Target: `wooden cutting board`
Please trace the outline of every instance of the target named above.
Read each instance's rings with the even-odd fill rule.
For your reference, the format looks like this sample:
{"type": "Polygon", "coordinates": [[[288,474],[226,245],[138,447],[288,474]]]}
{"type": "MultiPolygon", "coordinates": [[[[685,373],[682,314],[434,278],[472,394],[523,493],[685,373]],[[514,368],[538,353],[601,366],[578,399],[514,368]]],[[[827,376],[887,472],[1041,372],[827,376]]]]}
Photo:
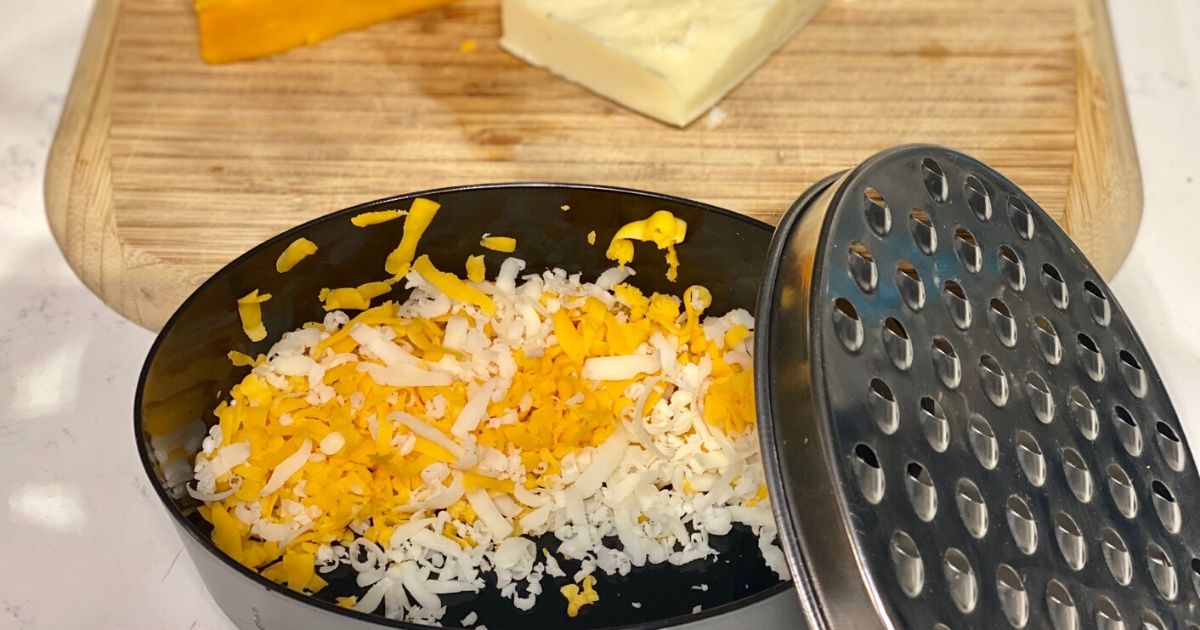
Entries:
{"type": "Polygon", "coordinates": [[[254,62],[208,67],[200,59],[189,0],[99,0],[48,164],[46,195],[49,222],[69,262],[86,284],[115,309],[149,328],[158,328],[188,293],[220,265],[272,234],[312,217],[373,198],[447,185],[516,180],[574,181],[629,186],[690,197],[771,221],[811,183],[891,145],[915,142],[941,143],[975,155],[1014,179],[1060,221],[1107,276],[1116,270],[1131,246],[1141,214],[1141,183],[1103,0],[833,0],[803,31],[718,105],[720,109],[683,130],[658,124],[509,56],[496,45],[500,29],[496,0],[473,0],[336,38],[321,45],[254,62]],[[467,38],[479,42],[474,54],[459,51],[467,38]]]}

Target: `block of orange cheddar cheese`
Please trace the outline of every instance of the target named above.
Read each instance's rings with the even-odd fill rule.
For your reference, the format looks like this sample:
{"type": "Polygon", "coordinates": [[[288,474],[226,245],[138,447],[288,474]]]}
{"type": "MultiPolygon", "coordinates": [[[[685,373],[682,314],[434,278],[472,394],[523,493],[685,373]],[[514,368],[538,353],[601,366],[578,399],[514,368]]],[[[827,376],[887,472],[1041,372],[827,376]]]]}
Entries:
{"type": "Polygon", "coordinates": [[[195,0],[194,6],[198,21],[201,56],[208,63],[224,63],[261,57],[316,43],[346,31],[364,28],[370,25],[449,3],[454,0],[195,0]]]}

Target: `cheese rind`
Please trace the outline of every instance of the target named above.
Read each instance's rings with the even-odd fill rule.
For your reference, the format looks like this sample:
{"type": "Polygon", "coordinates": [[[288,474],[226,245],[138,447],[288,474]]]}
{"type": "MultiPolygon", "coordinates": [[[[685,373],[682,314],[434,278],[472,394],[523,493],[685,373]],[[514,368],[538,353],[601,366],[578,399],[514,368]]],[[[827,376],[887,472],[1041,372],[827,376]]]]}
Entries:
{"type": "Polygon", "coordinates": [[[796,32],[824,4],[823,0],[502,0],[503,36],[499,44],[506,50],[529,63],[547,69],[645,115],[682,127],[690,123],[718,102],[796,32]]]}

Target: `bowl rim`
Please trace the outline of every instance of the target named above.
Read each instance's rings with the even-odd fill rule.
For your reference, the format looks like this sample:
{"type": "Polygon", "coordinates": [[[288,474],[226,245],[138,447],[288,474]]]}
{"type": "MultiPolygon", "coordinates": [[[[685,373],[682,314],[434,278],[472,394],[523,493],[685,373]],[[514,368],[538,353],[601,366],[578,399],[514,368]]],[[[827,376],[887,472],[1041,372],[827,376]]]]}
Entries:
{"type": "MultiPolygon", "coordinates": [[[[244,261],[266,248],[299,235],[322,223],[382,206],[426,196],[488,190],[555,189],[611,193],[685,205],[733,219],[752,227],[774,231],[774,227],[761,220],[706,203],[672,195],[623,187],[580,183],[537,182],[533,181],[471,184],[438,188],[390,196],[362,203],[319,216],[287,229],[253,246],[210,275],[178,306],[157,334],[142,365],[136,387],[133,414],[134,437],[142,469],[159,500],[181,532],[185,532],[203,549],[240,575],[268,591],[336,615],[379,626],[409,630],[433,630],[437,627],[392,619],[373,613],[362,613],[284,587],[237,562],[220,550],[187,519],[156,478],[143,436],[143,393],[150,368],[162,344],[181,316],[216,279],[230,273],[244,261]]],[[[790,578],[751,595],[695,613],[618,626],[605,626],[602,630],[646,630],[678,626],[735,612],[794,589],[790,578]]],[[[443,628],[454,628],[459,626],[448,625],[443,628]]]]}

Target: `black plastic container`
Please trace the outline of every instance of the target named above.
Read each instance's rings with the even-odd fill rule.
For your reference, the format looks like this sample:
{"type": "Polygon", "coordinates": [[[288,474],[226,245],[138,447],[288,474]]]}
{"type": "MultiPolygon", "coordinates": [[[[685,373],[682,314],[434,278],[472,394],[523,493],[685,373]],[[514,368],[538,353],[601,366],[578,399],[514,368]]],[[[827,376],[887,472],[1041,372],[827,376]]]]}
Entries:
{"type": "MultiPolygon", "coordinates": [[[[233,261],[196,290],[169,320],[150,351],[139,382],[134,415],[138,448],[142,463],[212,597],[240,629],[395,627],[423,628],[338,608],[328,599],[355,591],[336,579],[319,597],[300,595],[276,585],[229,559],[210,542],[208,525],[196,513],[197,502],[182,494],[179,477],[167,478],[153,447],[195,421],[214,422],[210,411],[247,370],[233,367],[225,356],[230,349],[253,355],[265,351],[283,333],[325,316],[316,295],[322,287],[347,286],[384,278],[383,261],[399,240],[402,220],[362,229],[353,226],[348,218],[366,210],[405,209],[420,195],[443,205],[418,248],[441,269],[461,270],[468,255],[481,253],[477,241],[484,232],[517,238],[516,256],[528,262],[526,273],[559,267],[591,279],[614,264],[603,257],[607,242],[621,225],[664,209],[689,222],[688,237],[679,252],[681,264],[677,283],[666,281],[664,256],[650,246],[638,246],[633,283],[643,290],[677,294],[694,283],[708,287],[713,295],[712,313],[739,307],[753,310],[772,230],[767,224],[705,204],[638,191],[590,186],[539,184],[504,184],[445,189],[383,199],[325,216],[278,235],[233,261]],[[263,309],[268,339],[251,344],[242,330],[234,303],[254,288],[273,296],[263,309]],[[273,265],[287,244],[301,236],[316,242],[321,250],[288,274],[278,274],[273,265]],[[597,244],[589,245],[585,236],[595,229],[597,244]]],[[[804,627],[803,616],[794,590],[765,567],[750,533],[736,530],[724,541],[729,550],[717,561],[700,561],[681,567],[666,565],[637,569],[625,578],[598,576],[603,600],[569,621],[556,591],[560,583],[548,580],[537,607],[526,615],[491,592],[450,600],[444,623],[453,626],[470,609],[492,630],[514,627],[577,628],[650,627],[726,628],[804,627]],[[701,583],[708,584],[707,592],[690,588],[701,583]]],[[[487,251],[488,268],[493,273],[507,255],[487,251]]],[[[174,457],[195,457],[185,448],[174,457]]]]}

